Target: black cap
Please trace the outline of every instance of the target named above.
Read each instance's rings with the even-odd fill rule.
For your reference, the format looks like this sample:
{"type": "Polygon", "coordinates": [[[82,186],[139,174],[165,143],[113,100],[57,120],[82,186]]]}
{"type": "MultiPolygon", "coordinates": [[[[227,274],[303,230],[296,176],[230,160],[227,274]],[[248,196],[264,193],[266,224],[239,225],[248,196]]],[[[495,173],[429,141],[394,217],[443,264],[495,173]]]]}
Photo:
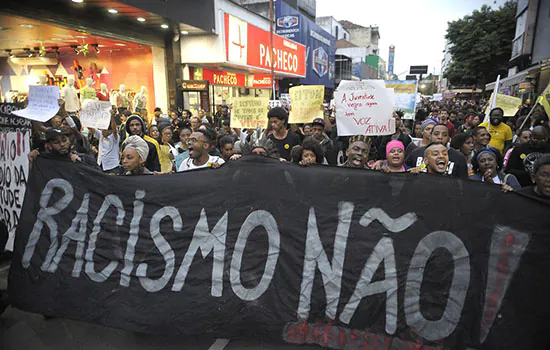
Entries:
{"type": "Polygon", "coordinates": [[[320,118],[315,118],[311,124],[312,125],[319,125],[323,127],[324,129],[325,125],[324,119],[320,118]]]}
{"type": "Polygon", "coordinates": [[[45,137],[46,141],[49,141],[51,139],[61,135],[69,135],[70,133],[63,129],[59,128],[48,128],[45,133],[45,137]]]}

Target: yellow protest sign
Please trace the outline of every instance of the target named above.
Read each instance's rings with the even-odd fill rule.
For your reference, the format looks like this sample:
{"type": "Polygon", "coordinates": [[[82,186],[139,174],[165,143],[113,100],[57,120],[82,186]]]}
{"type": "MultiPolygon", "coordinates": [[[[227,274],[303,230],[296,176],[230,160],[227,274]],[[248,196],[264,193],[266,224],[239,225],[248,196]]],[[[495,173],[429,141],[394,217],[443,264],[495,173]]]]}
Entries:
{"type": "Polygon", "coordinates": [[[267,116],[269,100],[269,97],[237,97],[232,100],[232,109],[230,123],[231,128],[249,128],[254,129],[259,126],[265,129],[267,128],[268,121],[267,116]]]}
{"type": "MultiPolygon", "coordinates": [[[[504,112],[503,116],[510,117],[515,115],[522,104],[522,99],[517,97],[507,95],[498,93],[496,100],[496,105],[492,108],[498,108],[496,107],[502,108],[504,112]]],[[[489,101],[492,101],[494,95],[494,91],[490,97],[489,101]]],[[[489,107],[486,111],[486,114],[490,113],[489,107]]]]}
{"type": "Polygon", "coordinates": [[[546,114],[550,116],[550,83],[540,97],[540,103],[544,108],[546,112],[546,114]]]}
{"type": "Polygon", "coordinates": [[[324,101],[324,86],[318,85],[314,85],[312,86],[302,86],[294,87],[289,89],[291,104],[291,109],[289,117],[289,123],[311,123],[316,118],[324,118],[324,111],[320,108],[324,101]]]}
{"type": "Polygon", "coordinates": [[[497,94],[496,103],[496,107],[502,108],[504,112],[504,116],[515,116],[515,115],[522,104],[522,99],[517,97],[510,96],[502,94],[497,94]]]}

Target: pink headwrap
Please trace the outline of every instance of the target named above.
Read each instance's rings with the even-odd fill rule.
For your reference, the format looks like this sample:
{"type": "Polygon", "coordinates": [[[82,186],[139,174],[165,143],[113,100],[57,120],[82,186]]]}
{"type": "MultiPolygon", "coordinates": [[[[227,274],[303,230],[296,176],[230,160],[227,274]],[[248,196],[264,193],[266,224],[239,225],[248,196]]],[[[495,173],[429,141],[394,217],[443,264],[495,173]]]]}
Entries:
{"type": "Polygon", "coordinates": [[[406,151],[402,142],[398,140],[392,140],[388,142],[386,146],[386,158],[388,157],[391,150],[395,148],[399,148],[404,152],[406,151]]]}

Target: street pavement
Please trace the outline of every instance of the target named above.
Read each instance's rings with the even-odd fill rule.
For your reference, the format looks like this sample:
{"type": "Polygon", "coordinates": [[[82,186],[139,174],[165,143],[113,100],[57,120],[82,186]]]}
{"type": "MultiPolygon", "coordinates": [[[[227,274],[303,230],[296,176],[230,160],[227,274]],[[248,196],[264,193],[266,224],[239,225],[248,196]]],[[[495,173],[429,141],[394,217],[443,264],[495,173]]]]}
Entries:
{"type": "MultiPolygon", "coordinates": [[[[0,316],[0,350],[7,350],[138,350],[162,349],[167,350],[235,350],[239,349],[262,350],[273,350],[277,349],[290,350],[309,350],[320,349],[316,346],[300,346],[269,342],[258,339],[237,340],[217,339],[201,337],[162,336],[143,334],[105,327],[95,324],[61,318],[46,319],[41,315],[26,312],[10,307],[0,316]]],[[[4,264],[0,269],[0,289],[6,290],[9,267],[4,264]]]]}

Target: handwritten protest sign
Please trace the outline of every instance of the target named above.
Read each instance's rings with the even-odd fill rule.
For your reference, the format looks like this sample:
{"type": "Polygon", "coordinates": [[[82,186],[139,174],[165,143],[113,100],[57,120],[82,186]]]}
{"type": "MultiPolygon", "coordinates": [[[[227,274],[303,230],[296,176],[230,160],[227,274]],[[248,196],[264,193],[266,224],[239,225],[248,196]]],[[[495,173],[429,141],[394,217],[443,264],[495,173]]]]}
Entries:
{"type": "MultiPolygon", "coordinates": [[[[30,150],[30,135],[31,121],[11,114],[22,107],[20,105],[4,103],[6,104],[0,104],[0,164],[3,164],[0,168],[0,215],[4,220],[7,226],[9,235],[6,249],[12,251],[15,231],[19,220],[26,188],[29,170],[29,165],[27,157],[30,150]]],[[[1,252],[4,247],[0,247],[1,252]]]]}
{"type": "Polygon", "coordinates": [[[414,119],[415,115],[417,85],[416,81],[407,80],[403,81],[395,80],[386,81],[386,88],[394,88],[395,98],[394,108],[402,110],[404,113],[403,119],[414,119]]]}
{"type": "Polygon", "coordinates": [[[549,84],[541,95],[537,101],[539,103],[543,106],[548,116],[549,114],[550,116],[550,84],[549,84]]]}
{"type": "Polygon", "coordinates": [[[334,94],[336,109],[336,117],[338,136],[363,135],[371,136],[380,135],[387,135],[395,133],[395,119],[392,117],[394,96],[393,89],[387,89],[383,82],[370,80],[357,82],[363,89],[356,89],[352,86],[348,84],[343,91],[338,89],[334,94]]]}
{"type": "Polygon", "coordinates": [[[80,116],[81,122],[84,127],[88,127],[98,129],[108,129],[110,124],[111,116],[111,110],[112,108],[110,102],[106,101],[85,100],[83,104],[80,116]]]}
{"type": "Polygon", "coordinates": [[[269,100],[269,108],[271,109],[277,107],[283,107],[283,104],[281,100],[269,100]]]}
{"type": "MultiPolygon", "coordinates": [[[[519,98],[503,94],[497,93],[496,103],[494,108],[502,108],[505,116],[514,116],[523,103],[521,98],[519,98]]],[[[494,91],[490,97],[489,101],[492,101],[494,97],[494,91]]],[[[486,110],[486,114],[491,112],[488,107],[486,110]]]]}
{"type": "Polygon", "coordinates": [[[290,110],[291,104],[290,94],[286,93],[281,93],[280,95],[280,99],[282,102],[284,107],[290,110]]]}
{"type": "Polygon", "coordinates": [[[289,123],[311,123],[316,118],[323,118],[324,111],[320,108],[324,100],[324,86],[313,85],[315,86],[301,86],[290,88],[290,98],[292,102],[292,108],[289,115],[289,123]]]}
{"type": "Polygon", "coordinates": [[[59,104],[60,92],[58,86],[36,86],[29,86],[28,103],[27,108],[14,112],[18,116],[41,122],[45,122],[55,116],[59,110],[59,104]]]}
{"type": "Polygon", "coordinates": [[[269,101],[269,97],[238,97],[233,99],[233,106],[231,115],[230,126],[233,128],[251,128],[253,129],[259,126],[265,129],[268,123],[267,114],[269,101]]]}

